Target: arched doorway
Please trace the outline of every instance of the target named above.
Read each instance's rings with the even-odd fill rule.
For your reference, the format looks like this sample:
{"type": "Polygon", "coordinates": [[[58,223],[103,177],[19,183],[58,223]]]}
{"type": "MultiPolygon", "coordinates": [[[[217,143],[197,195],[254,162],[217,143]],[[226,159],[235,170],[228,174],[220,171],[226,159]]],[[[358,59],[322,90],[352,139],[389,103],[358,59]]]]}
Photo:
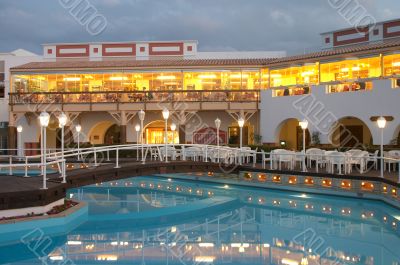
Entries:
{"type": "Polygon", "coordinates": [[[359,148],[364,145],[372,145],[373,141],[371,132],[367,125],[360,119],[355,117],[352,117],[344,117],[338,120],[338,121],[331,130],[330,139],[331,143],[335,146],[343,147],[348,148],[359,148]]]}
{"type": "MultiPolygon", "coordinates": [[[[276,140],[277,144],[283,148],[295,150],[303,150],[303,131],[299,125],[299,121],[294,118],[283,120],[277,128],[275,135],[276,135],[276,140]]],[[[306,147],[310,146],[310,134],[308,128],[306,131],[306,147]]]]}
{"type": "Polygon", "coordinates": [[[121,127],[115,124],[108,128],[104,136],[104,143],[108,145],[120,144],[121,142],[121,127]]]}
{"type": "MultiPolygon", "coordinates": [[[[164,139],[165,127],[165,121],[161,120],[159,120],[151,122],[144,127],[144,134],[145,132],[144,138],[146,143],[153,144],[161,144],[165,143],[164,139]]],[[[168,123],[167,127],[167,131],[168,143],[180,144],[179,143],[179,128],[178,125],[174,133],[170,127],[171,123],[168,123]]]]}

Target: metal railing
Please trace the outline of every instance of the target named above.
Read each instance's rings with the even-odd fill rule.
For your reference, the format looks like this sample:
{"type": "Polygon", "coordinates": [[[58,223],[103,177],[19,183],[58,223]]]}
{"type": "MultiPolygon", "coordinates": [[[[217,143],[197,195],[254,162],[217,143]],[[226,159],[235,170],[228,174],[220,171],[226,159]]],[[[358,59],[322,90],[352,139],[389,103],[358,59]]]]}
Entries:
{"type": "MultiPolygon", "coordinates": [[[[47,166],[56,165],[63,183],[66,183],[66,163],[67,159],[77,159],[77,161],[82,161],[88,158],[92,159],[92,164],[96,167],[104,163],[111,164],[110,153],[115,153],[114,168],[121,168],[120,152],[126,150],[137,151],[137,160],[145,164],[148,159],[161,161],[172,160],[180,160],[185,161],[189,160],[219,163],[227,165],[239,165],[246,164],[256,168],[258,162],[261,161],[261,166],[264,170],[268,162],[271,169],[281,169],[281,164],[292,170],[296,169],[292,166],[300,162],[300,171],[306,172],[311,165],[306,166],[306,160],[314,155],[301,152],[296,152],[278,153],[274,151],[268,152],[253,150],[247,147],[239,148],[234,148],[225,146],[221,146],[197,144],[170,144],[166,146],[165,144],[126,144],[124,145],[116,145],[69,149],[63,152],[47,150],[45,157],[46,161],[40,163],[42,155],[26,156],[19,157],[14,155],[0,156],[0,161],[3,160],[0,169],[4,168],[8,171],[8,175],[13,175],[14,168],[24,168],[25,177],[29,177],[29,168],[34,167],[40,167],[43,178],[43,189],[47,188],[47,166]],[[106,159],[100,159],[100,154],[106,159]]],[[[346,170],[346,166],[352,166],[356,163],[362,169],[368,164],[368,158],[364,156],[351,156],[352,161],[348,161],[349,157],[341,155],[324,155],[324,161],[315,162],[316,172],[322,163],[327,167],[333,164],[339,168],[344,167],[345,173],[350,173],[346,170]],[[336,158],[343,159],[341,162],[329,162],[336,158]]],[[[398,168],[400,168],[400,159],[389,157],[378,157],[377,155],[376,159],[384,159],[384,161],[391,161],[398,164],[398,168]]],[[[398,181],[400,184],[400,170],[399,171],[398,181]]],[[[361,173],[366,173],[361,170],[361,173]]]]}
{"type": "Polygon", "coordinates": [[[29,92],[9,93],[10,99],[10,105],[23,104],[44,104],[48,103],[57,104],[85,104],[108,103],[140,103],[144,102],[149,103],[162,101],[163,102],[259,102],[259,90],[158,90],[156,91],[109,91],[87,92],[29,92]]]}

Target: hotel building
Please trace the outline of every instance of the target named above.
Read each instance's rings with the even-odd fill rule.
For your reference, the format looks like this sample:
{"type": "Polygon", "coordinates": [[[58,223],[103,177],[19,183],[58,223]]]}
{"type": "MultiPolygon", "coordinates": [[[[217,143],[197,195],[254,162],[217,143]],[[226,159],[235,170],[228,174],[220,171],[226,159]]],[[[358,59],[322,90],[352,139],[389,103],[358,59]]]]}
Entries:
{"type": "Polygon", "coordinates": [[[215,120],[218,116],[222,121],[220,133],[221,143],[239,143],[239,131],[237,119],[243,116],[246,121],[243,131],[243,141],[244,145],[262,143],[276,146],[285,141],[287,148],[300,149],[302,132],[297,123],[306,116],[310,123],[307,140],[314,131],[321,131],[319,138],[322,144],[354,145],[357,141],[365,145],[379,144],[380,138],[375,122],[376,117],[383,115],[389,120],[384,136],[385,145],[399,137],[400,125],[400,20],[383,22],[357,29],[345,29],[321,34],[323,44],[321,51],[297,56],[286,56],[284,52],[197,52],[197,41],[54,44],[43,44],[43,59],[11,68],[9,103],[9,147],[16,147],[16,125],[24,126],[23,142],[26,149],[39,147],[40,130],[36,117],[42,110],[51,113],[52,117],[47,133],[49,147],[58,147],[59,132],[56,116],[61,112],[67,113],[70,121],[69,128],[77,124],[83,125],[81,141],[93,144],[106,144],[138,142],[134,126],[140,122],[137,114],[140,109],[146,110],[144,137],[146,143],[162,143],[164,126],[161,110],[165,107],[172,111],[170,122],[175,122],[180,130],[168,134],[169,142],[180,143],[215,143],[215,120]],[[350,139],[341,130],[349,131],[354,138],[350,139]]]}

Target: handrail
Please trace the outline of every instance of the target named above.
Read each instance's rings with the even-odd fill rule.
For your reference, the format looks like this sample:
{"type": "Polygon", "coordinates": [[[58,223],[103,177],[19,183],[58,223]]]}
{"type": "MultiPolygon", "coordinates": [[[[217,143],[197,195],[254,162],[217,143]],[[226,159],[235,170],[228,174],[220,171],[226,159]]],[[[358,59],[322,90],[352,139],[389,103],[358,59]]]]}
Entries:
{"type": "MultiPolygon", "coordinates": [[[[344,153],[339,155],[331,154],[309,154],[302,152],[297,152],[286,150],[282,153],[274,151],[268,152],[260,151],[256,150],[235,148],[226,146],[221,146],[198,144],[168,144],[166,153],[165,148],[165,144],[124,144],[120,145],[97,146],[84,148],[67,149],[62,152],[46,152],[46,160],[42,163],[35,162],[41,158],[43,154],[28,156],[18,156],[14,155],[2,156],[8,159],[8,163],[4,164],[0,164],[0,168],[8,168],[10,176],[13,172],[13,168],[20,167],[25,167],[25,176],[28,177],[28,168],[31,166],[40,166],[42,169],[43,179],[43,189],[47,188],[45,179],[47,166],[57,164],[59,169],[60,176],[66,183],[66,159],[75,157],[79,160],[85,156],[93,155],[94,165],[99,166],[98,153],[107,153],[107,158],[106,163],[110,161],[109,156],[111,152],[115,152],[116,156],[115,161],[115,168],[120,168],[119,152],[123,150],[137,150],[138,153],[142,146],[146,149],[141,161],[145,163],[146,159],[149,155],[161,161],[165,161],[165,156],[169,156],[175,159],[179,156],[181,160],[186,160],[190,158],[194,160],[201,159],[205,162],[220,162],[226,164],[241,165],[245,162],[249,163],[251,158],[253,167],[256,167],[257,159],[261,156],[262,166],[265,170],[266,162],[270,163],[271,169],[276,169],[278,163],[280,170],[282,163],[290,163],[293,170],[293,164],[297,162],[303,163],[303,171],[308,171],[305,162],[307,158],[314,157],[324,157],[323,161],[316,160],[316,170],[318,173],[319,163],[321,162],[329,164],[333,158],[339,158],[344,159],[337,164],[345,166],[345,172],[349,172],[346,167],[349,164],[360,164],[361,174],[366,165],[370,156],[360,155],[349,156],[344,153]],[[14,160],[20,161],[14,164],[14,160]],[[179,149],[174,148],[179,146],[179,149]]],[[[373,158],[388,160],[398,162],[400,167],[400,159],[386,156],[377,156],[373,158]]],[[[341,174],[341,166],[339,166],[339,174],[341,174]]],[[[398,182],[400,183],[400,169],[398,182]]]]}

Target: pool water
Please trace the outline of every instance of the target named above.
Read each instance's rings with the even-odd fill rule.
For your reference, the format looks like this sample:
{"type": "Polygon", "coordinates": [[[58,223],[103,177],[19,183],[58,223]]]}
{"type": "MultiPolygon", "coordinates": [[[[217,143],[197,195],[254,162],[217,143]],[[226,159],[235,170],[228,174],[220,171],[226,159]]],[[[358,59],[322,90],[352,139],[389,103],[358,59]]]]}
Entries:
{"type": "Polygon", "coordinates": [[[160,177],[150,176],[132,178],[88,186],[68,191],[66,197],[87,202],[87,206],[81,209],[86,212],[56,225],[53,221],[36,225],[25,225],[16,233],[0,230],[0,264],[145,264],[149,265],[164,264],[285,264],[289,265],[328,264],[400,265],[400,210],[376,201],[334,197],[236,186],[177,180],[160,177]]]}

